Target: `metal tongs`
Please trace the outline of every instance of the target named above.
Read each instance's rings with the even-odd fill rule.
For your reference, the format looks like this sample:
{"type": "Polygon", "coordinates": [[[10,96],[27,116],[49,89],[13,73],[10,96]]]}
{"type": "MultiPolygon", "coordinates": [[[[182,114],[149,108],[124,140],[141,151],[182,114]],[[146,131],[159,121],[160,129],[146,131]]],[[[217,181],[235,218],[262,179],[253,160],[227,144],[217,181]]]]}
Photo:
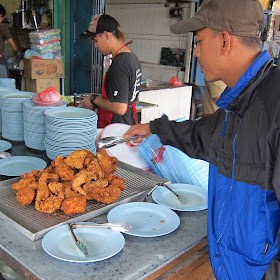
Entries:
{"type": "Polygon", "coordinates": [[[0,152],[0,159],[3,159],[1,158],[6,159],[7,159],[11,157],[11,154],[7,152],[0,152]]]}
{"type": "Polygon", "coordinates": [[[92,223],[84,223],[80,222],[82,223],[74,223],[70,224],[73,229],[78,228],[107,228],[116,231],[120,232],[124,232],[128,231],[132,228],[131,225],[130,225],[126,223],[104,223],[100,224],[92,223]]]}
{"type": "Polygon", "coordinates": [[[75,234],[73,230],[72,224],[68,224],[68,227],[73,238],[76,246],[81,250],[84,255],[84,256],[88,258],[89,256],[88,250],[85,244],[79,240],[78,239],[75,234]]]}
{"type": "Polygon", "coordinates": [[[150,196],[155,189],[161,186],[165,187],[166,188],[174,194],[177,198],[180,203],[183,204],[185,203],[184,199],[176,192],[167,185],[164,183],[157,183],[157,185],[148,192],[146,196],[141,200],[144,202],[146,202],[148,197],[150,196]]]}
{"type": "Polygon", "coordinates": [[[109,148],[114,146],[120,144],[127,142],[128,142],[134,139],[146,137],[142,135],[135,135],[129,138],[125,138],[122,136],[113,136],[105,137],[101,139],[97,142],[98,146],[100,149],[105,148],[109,148]]]}
{"type": "Polygon", "coordinates": [[[129,231],[132,227],[129,225],[125,223],[105,223],[101,224],[89,223],[84,223],[80,222],[82,223],[72,223],[68,224],[68,227],[70,231],[76,245],[82,252],[84,255],[84,256],[88,258],[89,256],[88,250],[85,244],[78,239],[75,234],[73,230],[73,229],[80,228],[107,228],[116,231],[120,232],[124,232],[129,231]]]}

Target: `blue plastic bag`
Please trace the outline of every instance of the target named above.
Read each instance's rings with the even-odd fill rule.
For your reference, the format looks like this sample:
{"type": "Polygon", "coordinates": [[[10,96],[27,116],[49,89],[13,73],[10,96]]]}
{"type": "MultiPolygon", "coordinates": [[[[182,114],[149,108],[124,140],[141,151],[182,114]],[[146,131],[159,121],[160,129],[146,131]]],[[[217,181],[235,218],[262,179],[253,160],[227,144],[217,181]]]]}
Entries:
{"type": "Polygon", "coordinates": [[[208,189],[208,185],[209,163],[205,161],[191,158],[187,155],[178,149],[174,147],[167,145],[163,145],[157,135],[152,135],[143,142],[140,146],[139,151],[142,156],[152,171],[156,174],[164,178],[169,180],[173,183],[180,183],[191,184],[201,186],[208,189]]]}

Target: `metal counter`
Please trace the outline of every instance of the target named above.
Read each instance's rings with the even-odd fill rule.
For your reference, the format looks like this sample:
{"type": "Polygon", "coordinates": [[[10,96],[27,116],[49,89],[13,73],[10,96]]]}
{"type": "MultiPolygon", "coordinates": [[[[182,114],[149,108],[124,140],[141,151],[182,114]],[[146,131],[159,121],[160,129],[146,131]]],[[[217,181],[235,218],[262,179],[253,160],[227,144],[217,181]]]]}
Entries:
{"type": "MultiPolygon", "coordinates": [[[[50,280],[57,279],[64,280],[81,279],[126,280],[137,280],[144,279],[165,266],[185,253],[198,244],[205,241],[207,233],[207,210],[196,212],[177,212],[181,221],[179,228],[175,231],[165,236],[149,238],[131,236],[124,234],[125,240],[125,245],[122,251],[113,257],[99,262],[91,263],[74,263],[66,262],[53,258],[45,253],[41,245],[42,240],[31,241],[26,237],[2,219],[0,219],[0,258],[25,279],[33,279],[50,280]]],[[[25,147],[23,143],[10,141],[13,145],[12,149],[8,151],[13,155],[21,155],[36,156],[42,158],[49,164],[50,160],[46,158],[45,152],[35,151],[25,147]]],[[[107,222],[106,213],[89,220],[98,223],[107,222]]],[[[1,182],[12,177],[0,176],[1,182]]]]}

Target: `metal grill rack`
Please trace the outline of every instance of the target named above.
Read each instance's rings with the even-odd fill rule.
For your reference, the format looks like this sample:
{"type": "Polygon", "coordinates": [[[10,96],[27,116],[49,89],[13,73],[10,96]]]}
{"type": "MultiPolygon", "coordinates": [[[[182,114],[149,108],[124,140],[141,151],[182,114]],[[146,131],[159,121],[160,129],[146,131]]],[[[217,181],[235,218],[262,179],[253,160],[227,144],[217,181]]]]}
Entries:
{"type": "Polygon", "coordinates": [[[31,240],[36,240],[42,237],[48,231],[58,226],[72,222],[85,221],[98,216],[107,212],[112,208],[118,205],[135,200],[152,188],[159,182],[168,182],[168,181],[156,175],[118,161],[118,166],[116,174],[125,180],[126,189],[122,191],[121,195],[114,203],[107,205],[93,200],[87,201],[86,211],[82,213],[69,216],[65,215],[63,211],[59,210],[57,212],[50,214],[40,212],[35,209],[34,202],[30,205],[26,206],[21,205],[16,199],[16,191],[11,188],[12,184],[13,184],[21,179],[19,177],[0,182],[0,217],[31,240]]]}

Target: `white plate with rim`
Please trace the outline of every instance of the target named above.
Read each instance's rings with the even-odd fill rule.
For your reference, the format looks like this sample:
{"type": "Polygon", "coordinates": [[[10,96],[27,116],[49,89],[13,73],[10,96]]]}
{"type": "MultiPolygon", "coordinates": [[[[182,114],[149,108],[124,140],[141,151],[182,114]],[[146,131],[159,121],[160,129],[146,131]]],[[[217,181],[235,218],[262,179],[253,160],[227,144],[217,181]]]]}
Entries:
{"type": "Polygon", "coordinates": [[[61,108],[55,108],[49,109],[44,112],[46,116],[48,116],[52,118],[65,119],[85,119],[95,117],[97,116],[96,113],[90,110],[84,108],[68,107],[64,107],[66,108],[59,107],[61,108]]]}
{"type": "Polygon", "coordinates": [[[180,223],[180,218],[175,212],[164,206],[152,203],[142,202],[132,202],[120,205],[119,205],[110,210],[107,217],[108,221],[114,223],[126,223],[132,226],[130,230],[124,233],[134,236],[145,237],[153,237],[162,236],[170,233],[174,231],[179,227],[180,223]]]}
{"type": "Polygon", "coordinates": [[[204,210],[208,208],[208,191],[202,187],[189,184],[181,184],[167,184],[168,186],[181,196],[185,203],[180,203],[176,196],[170,191],[164,187],[159,187],[153,191],[152,196],[153,200],[157,203],[165,206],[171,209],[181,211],[197,211],[204,210]]]}
{"type": "Polygon", "coordinates": [[[99,228],[82,228],[74,229],[74,232],[78,239],[84,243],[88,249],[89,257],[85,257],[81,251],[77,248],[70,232],[67,225],[64,225],[53,229],[50,231],[43,237],[42,242],[42,246],[45,252],[51,256],[57,259],[69,262],[87,263],[92,262],[96,262],[107,259],[119,253],[123,249],[125,242],[123,235],[119,232],[114,231],[109,229],[99,228]]]}
{"type": "Polygon", "coordinates": [[[27,172],[30,173],[32,169],[33,170],[39,170],[44,169],[47,165],[45,161],[39,158],[28,156],[15,156],[8,159],[1,159],[0,162],[0,173],[1,175],[10,176],[20,176],[27,172]]]}
{"type": "Polygon", "coordinates": [[[13,145],[9,142],[4,140],[0,140],[0,151],[5,151],[11,148],[12,146],[13,145]]]}

